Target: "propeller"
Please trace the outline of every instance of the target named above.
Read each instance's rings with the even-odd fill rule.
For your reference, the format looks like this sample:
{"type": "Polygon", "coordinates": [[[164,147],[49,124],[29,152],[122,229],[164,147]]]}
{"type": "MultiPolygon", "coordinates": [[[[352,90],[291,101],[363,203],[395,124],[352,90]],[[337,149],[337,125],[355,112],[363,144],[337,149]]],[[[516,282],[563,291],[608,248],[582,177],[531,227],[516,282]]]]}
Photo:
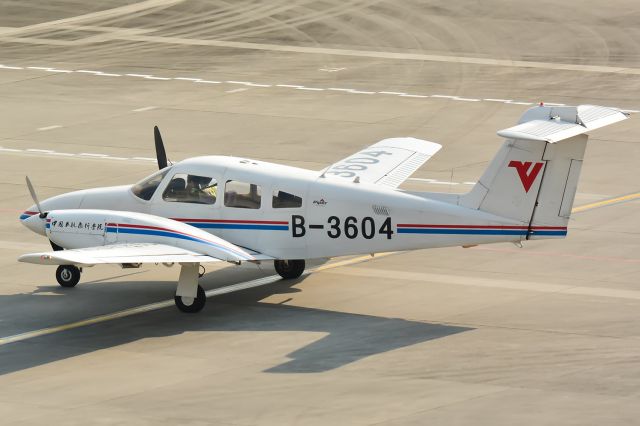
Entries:
{"type": "Polygon", "coordinates": [[[159,169],[163,169],[166,168],[168,163],[166,153],[163,142],[158,126],[154,126],[154,136],[156,153],[158,165],[159,169]]]}
{"type": "Polygon", "coordinates": [[[39,213],[40,218],[44,218],[47,215],[42,209],[35,191],[33,186],[28,176],[25,176],[28,189],[32,198],[35,203],[40,214],[39,213]]]}

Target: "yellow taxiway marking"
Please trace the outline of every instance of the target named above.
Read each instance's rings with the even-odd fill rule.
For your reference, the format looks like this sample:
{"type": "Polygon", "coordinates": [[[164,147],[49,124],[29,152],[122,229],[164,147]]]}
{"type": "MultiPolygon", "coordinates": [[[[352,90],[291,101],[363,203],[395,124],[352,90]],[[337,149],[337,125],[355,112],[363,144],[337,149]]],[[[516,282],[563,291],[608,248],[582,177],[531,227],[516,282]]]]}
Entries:
{"type": "Polygon", "coordinates": [[[588,210],[613,204],[636,199],[640,199],[640,192],[631,194],[608,199],[576,207],[572,209],[572,213],[576,213],[588,210]]]}
{"type": "MultiPolygon", "coordinates": [[[[140,306],[108,314],[102,315],[57,326],[49,327],[6,337],[0,338],[0,346],[73,329],[139,314],[165,308],[174,305],[173,299],[140,306]]],[[[206,291],[205,293],[207,297],[225,294],[260,286],[274,283],[282,279],[278,274],[270,276],[227,286],[206,291]]],[[[309,269],[305,274],[331,269],[363,262],[372,259],[374,257],[367,255],[330,263],[309,269]]],[[[375,254],[376,258],[383,257],[394,253],[392,252],[375,254]]]]}

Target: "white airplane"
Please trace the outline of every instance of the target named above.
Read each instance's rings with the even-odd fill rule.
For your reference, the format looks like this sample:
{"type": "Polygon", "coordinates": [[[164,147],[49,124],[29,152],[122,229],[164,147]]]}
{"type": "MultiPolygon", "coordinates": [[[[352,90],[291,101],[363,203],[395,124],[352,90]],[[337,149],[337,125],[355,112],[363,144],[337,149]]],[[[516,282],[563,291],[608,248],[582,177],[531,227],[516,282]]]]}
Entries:
{"type": "Polygon", "coordinates": [[[474,187],[466,195],[404,191],[397,187],[441,148],[439,144],[408,137],[385,139],[318,172],[237,157],[209,156],[191,158],[168,166],[160,132],[154,128],[159,170],[136,184],[76,191],[39,202],[28,179],[27,183],[35,203],[19,217],[25,226],[49,239],[54,251],[22,255],[18,261],[59,266],[55,275],[60,285],[70,288],[78,284],[83,267],[101,264],[119,264],[124,267],[137,267],[144,263],[181,264],[175,302],[183,312],[199,312],[207,299],[198,281],[201,263],[223,261],[232,263],[273,261],[277,272],[284,278],[297,278],[303,273],[306,259],[452,246],[468,247],[481,244],[565,237],[588,137],[585,132],[626,119],[628,115],[613,108],[585,105],[574,107],[539,106],[526,111],[516,126],[497,132],[507,140],[474,187]]]}

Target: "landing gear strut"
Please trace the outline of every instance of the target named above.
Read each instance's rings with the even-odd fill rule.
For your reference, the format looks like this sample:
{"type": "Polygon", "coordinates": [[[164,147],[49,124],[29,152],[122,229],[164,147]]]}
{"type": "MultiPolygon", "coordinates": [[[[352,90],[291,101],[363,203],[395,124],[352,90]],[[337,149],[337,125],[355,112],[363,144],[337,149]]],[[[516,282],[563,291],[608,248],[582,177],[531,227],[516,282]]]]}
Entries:
{"type": "Polygon", "coordinates": [[[196,313],[200,311],[204,308],[206,301],[206,295],[204,290],[198,283],[200,263],[181,263],[181,269],[176,293],[174,300],[177,308],[181,311],[187,313],[196,313]]]}
{"type": "Polygon", "coordinates": [[[297,259],[295,260],[274,260],[274,266],[276,271],[282,278],[287,279],[293,279],[297,278],[301,276],[305,269],[305,260],[297,259]]]}
{"type": "Polygon", "coordinates": [[[56,278],[58,282],[62,287],[66,287],[68,288],[73,287],[79,282],[81,275],[81,271],[78,267],[71,265],[62,265],[57,268],[56,273],[56,278]]]}

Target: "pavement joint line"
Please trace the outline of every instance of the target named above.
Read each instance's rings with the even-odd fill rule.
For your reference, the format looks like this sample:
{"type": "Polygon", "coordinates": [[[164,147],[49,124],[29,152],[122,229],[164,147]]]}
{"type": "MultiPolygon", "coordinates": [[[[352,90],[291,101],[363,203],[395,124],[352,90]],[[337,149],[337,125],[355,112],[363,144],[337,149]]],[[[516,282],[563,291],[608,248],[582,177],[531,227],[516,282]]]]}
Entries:
{"type": "MultiPolygon", "coordinates": [[[[174,305],[174,300],[164,300],[166,301],[157,302],[85,319],[64,324],[40,329],[0,338],[0,346],[27,340],[34,338],[53,334],[82,327],[149,312],[165,308],[174,305]]],[[[206,296],[209,297],[231,293],[274,283],[283,280],[279,275],[273,275],[260,278],[205,291],[206,296]]],[[[360,263],[373,259],[387,256],[396,253],[394,252],[378,253],[374,256],[366,255],[318,266],[305,271],[303,276],[322,271],[360,263]]]]}

